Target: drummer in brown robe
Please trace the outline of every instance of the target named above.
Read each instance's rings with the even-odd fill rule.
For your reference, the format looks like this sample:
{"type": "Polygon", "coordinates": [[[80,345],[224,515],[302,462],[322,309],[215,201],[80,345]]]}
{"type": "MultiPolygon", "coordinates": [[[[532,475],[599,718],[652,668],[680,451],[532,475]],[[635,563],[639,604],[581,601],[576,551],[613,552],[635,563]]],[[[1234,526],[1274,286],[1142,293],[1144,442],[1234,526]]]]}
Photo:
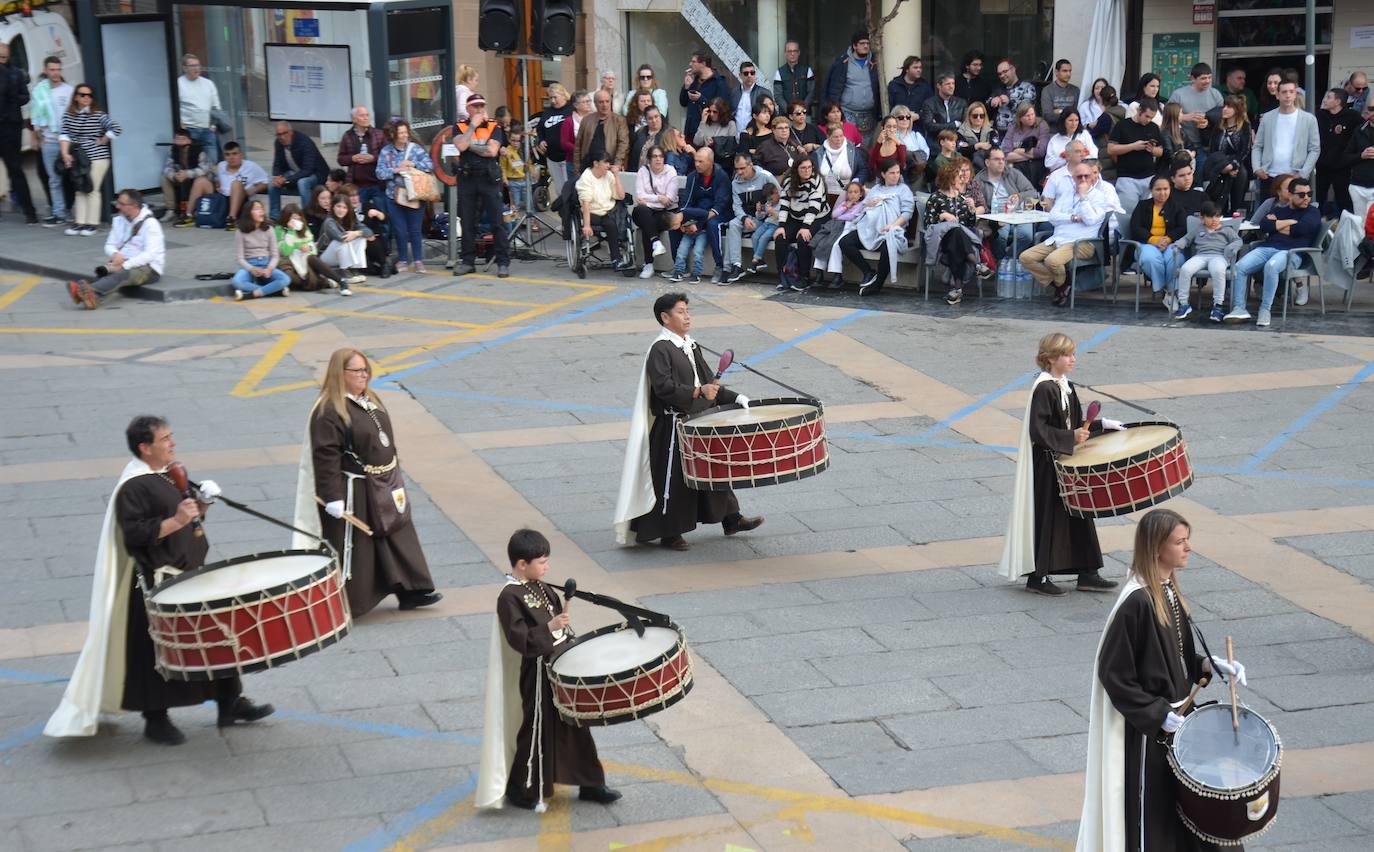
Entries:
{"type": "Polygon", "coordinates": [[[1176,806],[1175,777],[1168,764],[1163,737],[1176,731],[1183,721],[1181,705],[1194,683],[1207,683],[1215,670],[1243,685],[1247,682],[1244,664],[1196,654],[1188,608],[1178,584],[1176,573],[1187,566],[1192,528],[1177,512],[1156,508],[1142,517],[1136,530],[1133,557],[1127,583],[1108,617],[1097,653],[1090,706],[1089,739],[1085,794],[1077,848],[1080,852],[1121,849],[1130,852],[1213,850],[1219,847],[1196,837],[1181,821],[1176,806]]]}
{"type": "Polygon", "coordinates": [[[544,811],[554,783],[580,786],[579,800],[608,804],[621,798],[621,793],[605,786],[605,776],[590,729],[565,722],[556,708],[545,664],[550,655],[568,646],[573,637],[569,617],[553,588],[541,581],[549,566],[551,546],[545,535],[527,528],[513,532],[507,547],[511,571],[497,599],[495,622],[491,634],[483,740],[475,800],[477,807],[500,808],[504,802],[518,808],[544,811]],[[511,723],[520,718],[518,729],[511,723]]]}
{"type": "MultiPolygon", "coordinates": [[[[395,594],[403,611],[436,604],[443,597],[435,589],[411,516],[404,490],[390,498],[403,520],[400,526],[384,535],[369,503],[367,478],[388,475],[400,464],[392,420],[378,395],[368,387],[375,368],[363,352],[347,347],[332,353],[319,397],[311,411],[302,453],[296,505],[296,526],[313,533],[323,534],[347,564],[346,590],[353,617],[367,613],[388,595],[395,594]],[[343,521],[345,511],[374,529],[370,536],[343,521]],[[345,535],[351,536],[351,547],[345,546],[345,535]]],[[[315,542],[297,533],[294,547],[313,547],[315,542]]]]}
{"type": "Polygon", "coordinates": [[[1070,517],[1060,494],[1054,459],[1061,454],[1070,454],[1093,434],[1126,428],[1121,422],[1104,418],[1084,424],[1081,403],[1068,376],[1076,364],[1076,344],[1066,335],[1056,332],[1042,337],[1035,363],[1041,368],[1030,393],[1020,437],[1012,507],[999,571],[1011,581],[1027,575],[1026,591],[1060,597],[1067,592],[1050,580],[1050,575],[1076,575],[1078,591],[1107,592],[1119,584],[1100,576],[1103,559],[1093,519],[1070,517]]]}
{"type": "Polygon", "coordinates": [[[206,681],[165,680],[156,668],[142,588],[155,589],[161,580],[203,566],[209,547],[203,526],[207,503],[220,493],[217,485],[206,479],[194,498],[183,495],[166,472],[175,460],[176,442],[165,418],[146,415],[133,418],[126,430],[127,445],[136,458],[126,466],[107,511],[94,577],[90,632],[62,702],[44,730],[50,736],[90,736],[96,732],[98,713],[109,708],[118,694],[118,709],[141,712],[145,720],[145,738],[164,745],[184,744],[186,737],[172,722],[167,709],[217,701],[219,727],[262,719],[274,711],[270,704],[257,705],[243,696],[238,676],[206,681]]]}
{"type": "Polygon", "coordinates": [[[705,360],[700,347],[690,338],[691,317],[686,293],[665,293],[655,301],[653,311],[662,329],[647,353],[633,410],[615,519],[617,541],[625,545],[632,529],[639,544],[659,540],[661,546],[678,551],[690,549],[682,534],[694,529],[698,523],[721,523],[727,536],[757,528],[764,521],[763,517],[743,517],[733,491],[700,491],[689,488],[684,480],[675,426],[680,419],[716,406],[736,404],[747,409],[749,398],[722,386],[705,360]]]}

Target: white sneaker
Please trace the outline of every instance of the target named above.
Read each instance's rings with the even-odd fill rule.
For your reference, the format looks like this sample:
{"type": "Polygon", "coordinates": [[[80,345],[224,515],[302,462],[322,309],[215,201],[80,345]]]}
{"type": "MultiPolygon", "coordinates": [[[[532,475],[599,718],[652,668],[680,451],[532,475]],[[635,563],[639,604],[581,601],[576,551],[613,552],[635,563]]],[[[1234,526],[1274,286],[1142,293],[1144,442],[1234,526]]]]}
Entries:
{"type": "Polygon", "coordinates": [[[646,263],[642,268],[639,274],[639,279],[648,279],[652,277],[654,273],[654,267],[652,263],[646,263]]]}
{"type": "Polygon", "coordinates": [[[1269,309],[1264,308],[1260,308],[1256,322],[1257,327],[1263,328],[1271,326],[1271,313],[1269,309]]]}
{"type": "MultiPolygon", "coordinates": [[[[655,239],[652,243],[652,256],[655,257],[662,255],[667,251],[661,240],[655,239]]],[[[650,277],[648,276],[640,276],[643,277],[650,277]]]]}
{"type": "Polygon", "coordinates": [[[359,285],[365,283],[368,278],[364,275],[354,275],[345,279],[344,282],[349,285],[359,285]]]}
{"type": "Polygon", "coordinates": [[[71,226],[65,229],[63,233],[70,236],[76,236],[81,235],[82,231],[81,226],[73,223],[71,226]]]}
{"type": "Polygon", "coordinates": [[[1307,283],[1303,282],[1296,285],[1295,296],[1295,304],[1299,306],[1307,305],[1309,298],[1309,289],[1307,283]]]}
{"type": "Polygon", "coordinates": [[[353,296],[353,291],[346,286],[344,286],[339,288],[338,295],[342,297],[353,296]]]}
{"type": "Polygon", "coordinates": [[[1229,323],[1233,323],[1248,322],[1251,318],[1250,313],[1242,306],[1234,308],[1223,317],[1224,322],[1229,323]]]}

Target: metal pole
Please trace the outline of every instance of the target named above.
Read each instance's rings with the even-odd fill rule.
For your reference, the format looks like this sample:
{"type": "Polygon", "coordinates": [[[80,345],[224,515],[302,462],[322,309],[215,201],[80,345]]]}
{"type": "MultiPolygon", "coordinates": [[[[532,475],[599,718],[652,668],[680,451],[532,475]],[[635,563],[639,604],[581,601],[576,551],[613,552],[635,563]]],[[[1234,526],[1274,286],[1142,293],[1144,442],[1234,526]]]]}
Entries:
{"type": "Polygon", "coordinates": [[[457,184],[448,186],[447,201],[449,216],[449,222],[447,246],[448,259],[445,267],[451,269],[456,266],[458,259],[458,242],[459,230],[461,226],[457,198],[457,184]]]}
{"type": "Polygon", "coordinates": [[[1315,113],[1322,99],[1318,94],[1316,86],[1315,55],[1316,33],[1316,0],[1306,0],[1305,43],[1305,85],[1308,110],[1315,113]]]}

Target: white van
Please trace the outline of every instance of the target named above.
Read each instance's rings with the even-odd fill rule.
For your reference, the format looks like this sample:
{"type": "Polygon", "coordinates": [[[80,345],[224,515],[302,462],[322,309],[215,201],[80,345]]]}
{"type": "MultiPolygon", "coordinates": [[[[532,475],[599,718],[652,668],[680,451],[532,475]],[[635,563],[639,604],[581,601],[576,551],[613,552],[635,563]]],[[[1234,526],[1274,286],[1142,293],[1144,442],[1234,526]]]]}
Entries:
{"type": "MultiPolygon", "coordinates": [[[[19,3],[0,2],[0,11],[5,15],[0,21],[0,42],[8,44],[11,51],[10,66],[26,71],[30,88],[42,77],[44,58],[55,56],[62,61],[64,78],[73,84],[84,82],[81,53],[78,42],[66,19],[58,14],[37,7],[56,4],[50,2],[45,5],[42,0],[31,0],[30,5],[35,10],[26,15],[17,9],[9,9],[19,3]]],[[[24,148],[32,148],[31,141],[26,132],[24,148]]]]}

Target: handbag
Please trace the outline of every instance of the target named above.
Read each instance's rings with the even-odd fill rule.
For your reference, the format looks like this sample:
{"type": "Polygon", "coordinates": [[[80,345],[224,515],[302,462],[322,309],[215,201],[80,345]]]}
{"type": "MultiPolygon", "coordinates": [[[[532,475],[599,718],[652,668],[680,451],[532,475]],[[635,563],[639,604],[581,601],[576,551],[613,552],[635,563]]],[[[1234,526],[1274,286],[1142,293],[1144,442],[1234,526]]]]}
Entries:
{"type": "MultiPolygon", "coordinates": [[[[368,510],[368,521],[375,537],[386,537],[401,529],[410,522],[409,506],[398,454],[394,455],[393,460],[388,465],[374,466],[365,464],[354,450],[353,431],[350,423],[345,426],[346,451],[360,467],[365,475],[364,487],[368,510]]],[[[380,422],[372,411],[365,411],[381,431],[380,422]]]]}

